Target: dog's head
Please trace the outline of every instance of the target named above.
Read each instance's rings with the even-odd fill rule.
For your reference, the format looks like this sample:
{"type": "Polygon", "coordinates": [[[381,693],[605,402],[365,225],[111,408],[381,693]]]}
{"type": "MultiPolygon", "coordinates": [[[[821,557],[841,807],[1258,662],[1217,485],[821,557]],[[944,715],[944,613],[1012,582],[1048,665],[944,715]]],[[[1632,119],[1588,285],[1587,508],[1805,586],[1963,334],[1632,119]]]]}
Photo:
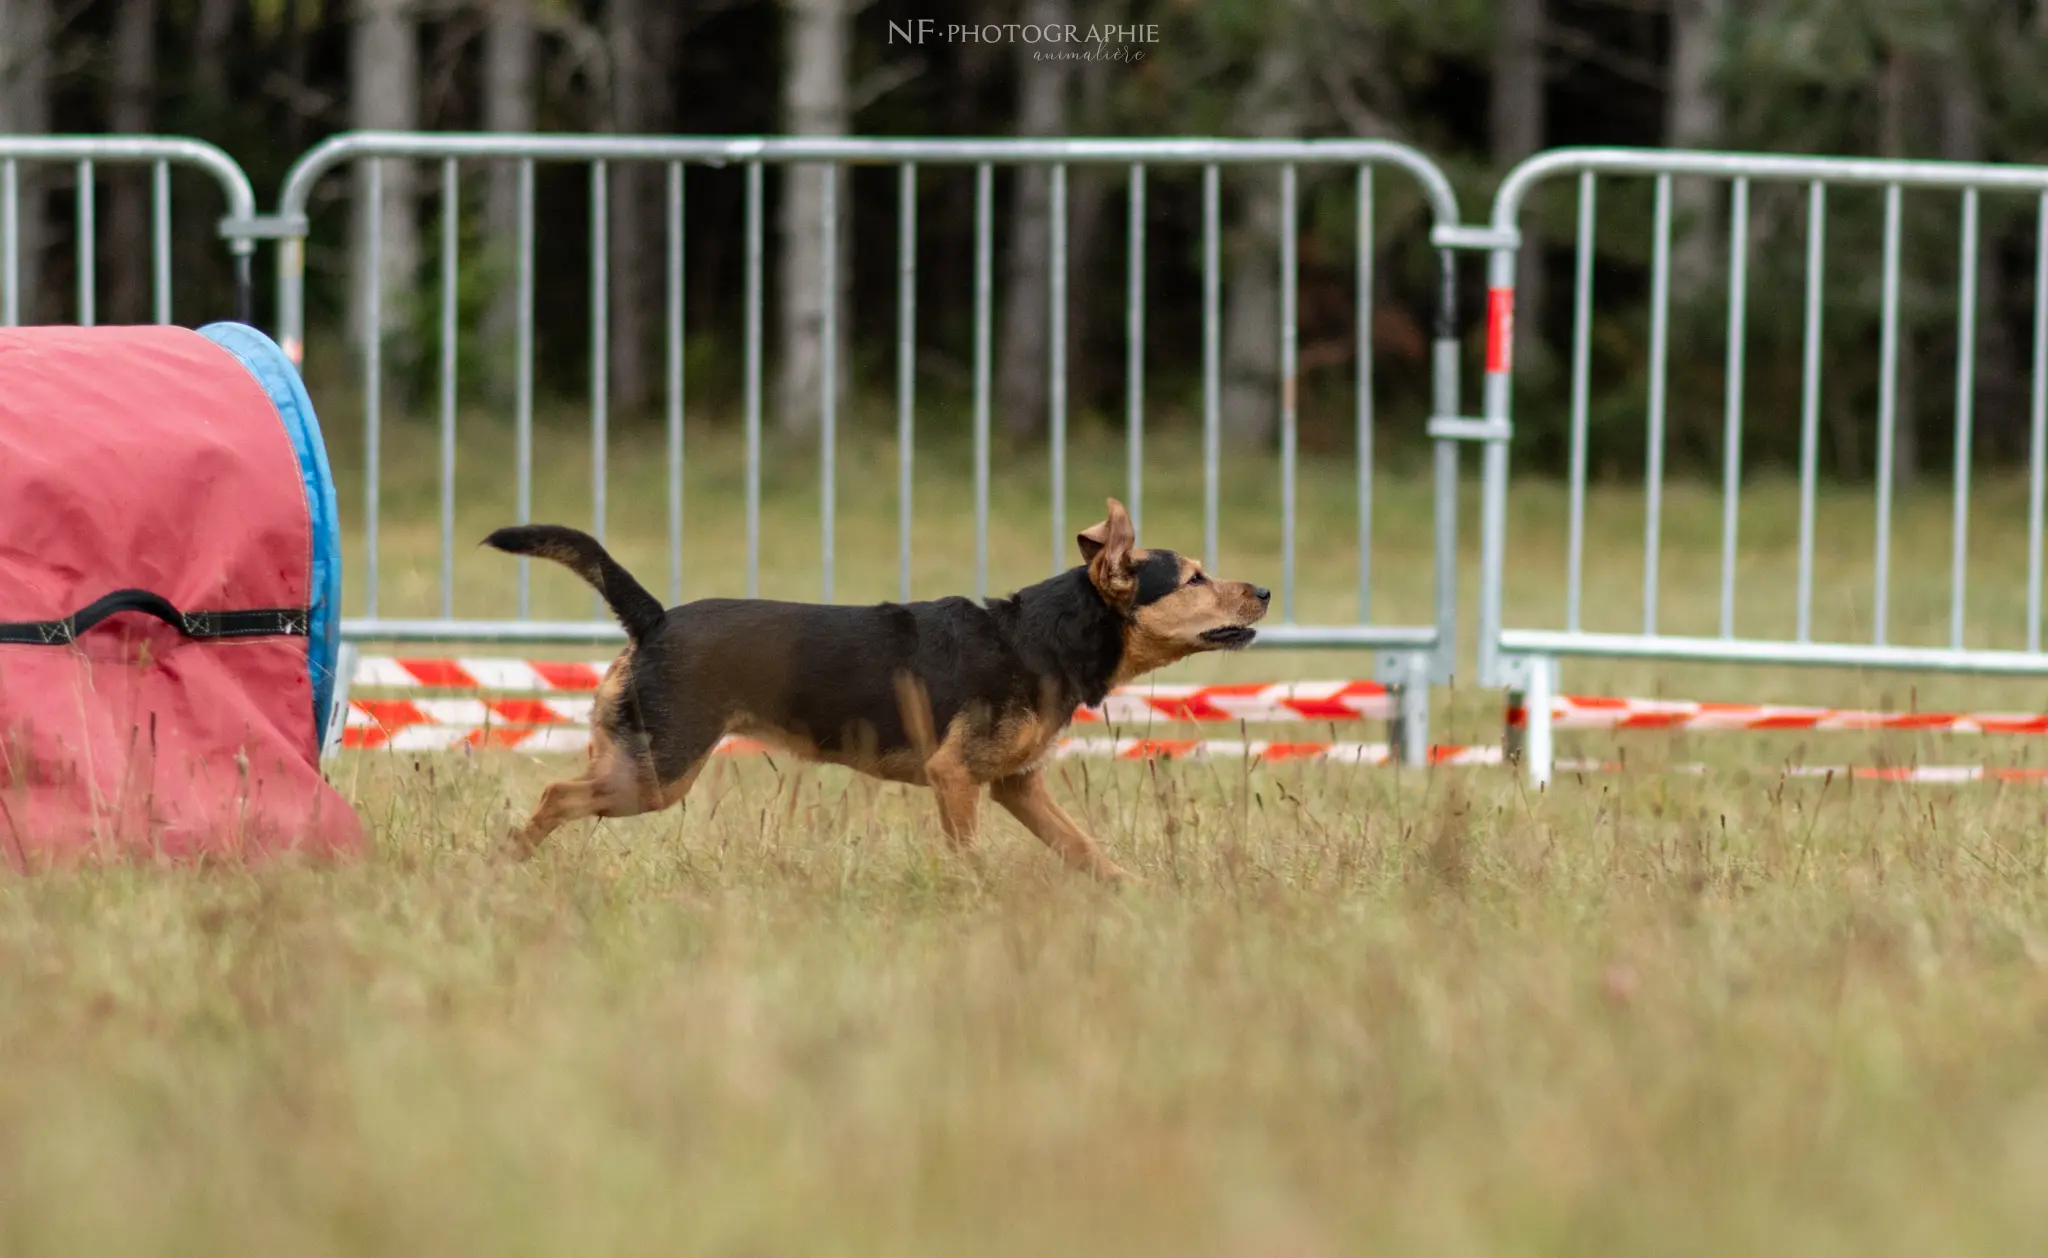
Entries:
{"type": "Polygon", "coordinates": [[[1102,598],[1125,616],[1125,649],[1120,678],[1127,679],[1198,652],[1245,648],[1257,635],[1252,627],[1269,609],[1270,591],[1247,583],[1215,580],[1199,562],[1170,550],[1137,549],[1134,528],[1124,505],[1111,498],[1106,519],[1077,535],[1089,579],[1102,598]]]}

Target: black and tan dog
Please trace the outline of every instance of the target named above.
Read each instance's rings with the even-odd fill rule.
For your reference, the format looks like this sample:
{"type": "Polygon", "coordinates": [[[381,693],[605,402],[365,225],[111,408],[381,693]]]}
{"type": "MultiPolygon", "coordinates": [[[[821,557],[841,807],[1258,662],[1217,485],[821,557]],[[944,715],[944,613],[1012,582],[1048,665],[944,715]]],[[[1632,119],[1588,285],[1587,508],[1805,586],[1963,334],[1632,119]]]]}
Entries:
{"type": "Polygon", "coordinates": [[[559,825],[587,816],[624,817],[659,810],[681,801],[716,744],[727,734],[749,735],[808,758],[934,789],[945,834],[960,848],[972,843],[982,788],[1073,867],[1113,881],[1128,877],[1050,797],[1041,770],[1078,705],[1100,703],[1112,686],[1195,653],[1248,645],[1271,597],[1263,587],[1212,580],[1199,563],[1168,550],[1137,550],[1129,514],[1112,498],[1106,519],[1078,535],[1083,564],[1007,597],[979,603],[963,598],[861,607],[713,598],[666,610],[591,537],[564,526],[537,525],[500,529],[485,540],[495,549],[562,562],[599,590],[632,640],[609,671],[596,699],[589,768],[577,779],[551,784],[515,841],[529,852],[559,825]]]}

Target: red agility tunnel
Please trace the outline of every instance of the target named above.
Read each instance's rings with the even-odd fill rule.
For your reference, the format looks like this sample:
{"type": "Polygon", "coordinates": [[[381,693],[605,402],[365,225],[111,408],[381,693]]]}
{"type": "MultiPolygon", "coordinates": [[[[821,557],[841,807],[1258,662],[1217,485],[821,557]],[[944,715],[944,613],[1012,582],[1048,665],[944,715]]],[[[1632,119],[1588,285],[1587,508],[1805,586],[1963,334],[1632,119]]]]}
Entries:
{"type": "Polygon", "coordinates": [[[339,553],[334,493],[314,411],[295,372],[273,341],[245,325],[217,324],[204,329],[50,327],[0,330],[0,861],[24,869],[77,859],[249,857],[289,850],[336,856],[361,849],[361,822],[321,775],[318,753],[329,715],[338,647],[339,553]]]}

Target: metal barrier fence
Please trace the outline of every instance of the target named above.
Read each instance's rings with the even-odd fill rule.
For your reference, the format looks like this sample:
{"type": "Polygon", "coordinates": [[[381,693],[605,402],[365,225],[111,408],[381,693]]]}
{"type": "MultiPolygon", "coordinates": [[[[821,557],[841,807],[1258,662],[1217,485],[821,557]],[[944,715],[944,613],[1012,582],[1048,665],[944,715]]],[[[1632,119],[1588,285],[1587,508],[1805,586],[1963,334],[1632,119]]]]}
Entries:
{"type": "MultiPolygon", "coordinates": [[[[1279,400],[1282,557],[1278,622],[1259,636],[1265,646],[1378,650],[1380,678],[1402,688],[1396,738],[1412,761],[1426,754],[1428,683],[1448,677],[1455,640],[1458,443],[1479,426],[1459,418],[1454,248],[1461,247],[1458,205],[1449,181],[1432,161],[1408,146],[1378,141],[712,139],[602,136],[357,133],[333,138],[303,155],[286,178],[273,228],[282,236],[278,280],[280,339],[297,356],[305,337],[305,246],[312,189],[322,178],[347,164],[368,161],[367,239],[375,248],[383,160],[439,162],[443,205],[459,206],[460,162],[518,163],[516,513],[530,519],[533,471],[534,166],[538,162],[587,164],[591,175],[591,427],[593,531],[602,538],[607,521],[606,169],[610,163],[655,163],[666,168],[668,542],[673,593],[682,555],[684,171],[691,166],[740,165],[745,173],[745,539],[748,594],[758,589],[760,562],[764,166],[802,163],[823,167],[820,285],[834,293],[838,182],[847,165],[894,164],[899,176],[898,477],[901,582],[908,591],[910,562],[917,244],[914,195],[922,166],[972,167],[975,175],[974,491],[976,594],[988,592],[993,170],[998,165],[1051,167],[1049,416],[1054,570],[1072,563],[1066,516],[1066,176],[1070,164],[1127,166],[1130,192],[1127,420],[1128,496],[1142,510],[1145,193],[1148,167],[1196,167],[1202,172],[1205,543],[1208,558],[1216,554],[1221,451],[1220,178],[1222,167],[1264,166],[1275,171],[1281,200],[1279,400]],[[1357,381],[1359,614],[1356,624],[1305,624],[1295,621],[1297,423],[1296,204],[1299,168],[1356,169],[1361,242],[1372,241],[1373,170],[1399,168],[1419,183],[1433,218],[1440,273],[1432,353],[1434,464],[1435,621],[1424,625],[1382,626],[1371,621],[1372,429],[1371,248],[1359,249],[1357,381]]],[[[365,337],[365,614],[342,623],[351,641],[614,642],[621,636],[610,620],[544,621],[529,618],[527,561],[520,561],[518,619],[465,619],[454,614],[457,285],[455,214],[442,214],[440,318],[440,617],[408,620],[379,614],[381,363],[377,334],[365,337]]],[[[834,594],[837,302],[824,300],[820,412],[821,594],[834,594]]],[[[382,327],[379,264],[366,262],[365,328],[382,327]]]]}
{"type": "Polygon", "coordinates": [[[228,240],[235,260],[237,288],[236,317],[245,322],[253,320],[252,255],[261,231],[251,182],[236,162],[214,145],[185,138],[146,136],[0,136],[0,269],[0,326],[17,326],[22,317],[21,165],[66,163],[73,167],[77,290],[75,312],[78,325],[91,326],[97,322],[96,172],[101,165],[148,165],[151,170],[151,235],[152,319],[161,325],[172,322],[171,170],[187,166],[208,176],[220,186],[228,213],[218,226],[221,237],[228,240]]]}
{"type": "MultiPolygon", "coordinates": [[[[667,533],[672,591],[678,587],[683,543],[683,191],[688,167],[736,167],[743,173],[745,518],[747,592],[760,585],[765,168],[801,164],[822,169],[821,292],[837,284],[836,224],[846,168],[881,164],[897,170],[898,568],[906,597],[910,576],[917,350],[917,185],[922,168],[970,169],[974,178],[973,452],[976,594],[988,592],[995,168],[1041,166],[1051,175],[1049,411],[1053,565],[1067,561],[1066,194],[1070,166],[1123,166],[1129,183],[1125,495],[1142,512],[1145,395],[1147,170],[1186,168],[1201,172],[1202,386],[1205,556],[1217,554],[1221,448],[1221,180],[1224,169],[1260,168],[1276,180],[1279,199],[1280,614],[1260,638],[1265,646],[1375,650],[1380,679],[1396,688],[1396,741],[1411,762],[1427,752],[1427,688],[1450,677],[1456,641],[1457,484],[1460,442],[1483,444],[1477,678],[1529,713],[1517,750],[1535,782],[1549,778],[1558,663],[1566,657],[2018,675],[2048,674],[2042,642],[2044,535],[2048,525],[2048,167],[1606,149],[1546,151],[1520,164],[1499,187],[1488,228],[1463,228],[1449,180],[1424,154],[1381,141],[724,139],[354,133],[319,144],[291,168],[274,217],[260,217],[247,176],[221,149],[185,138],[0,136],[0,326],[20,321],[22,165],[73,166],[78,323],[96,322],[96,171],[104,164],[151,168],[153,317],[171,320],[171,169],[188,166],[219,185],[228,210],[218,227],[236,262],[238,317],[252,317],[251,256],[259,239],[279,239],[279,337],[296,358],[304,349],[306,250],[314,185],[343,166],[367,161],[367,242],[377,247],[381,161],[439,162],[444,205],[458,205],[461,163],[517,163],[516,518],[532,516],[536,163],[582,164],[591,173],[591,494],[594,532],[605,533],[608,429],[605,172],[612,163],[653,163],[667,174],[667,533]],[[1372,621],[1373,251],[1357,256],[1358,617],[1351,624],[1297,622],[1298,185],[1302,169],[1355,170],[1360,241],[1371,241],[1375,171],[1385,166],[1414,179],[1429,207],[1440,278],[1431,355],[1435,620],[1423,626],[1372,621]],[[2000,192],[2038,197],[2024,648],[1994,649],[1974,637],[1966,599],[1982,200],[2000,192]],[[1515,263],[1530,192],[1575,174],[1578,200],[1570,360],[1569,497],[1562,629],[1515,628],[1505,622],[1515,263]],[[1908,191],[1958,193],[1959,235],[1953,485],[1946,645],[1903,645],[1888,639],[1901,394],[1903,198],[1908,191]],[[1659,590],[1672,332],[1674,178],[1727,182],[1727,329],[1721,421],[1723,467],[1717,636],[1660,632],[1659,590]],[[1652,180],[1641,633],[1594,632],[1584,626],[1588,478],[1593,459],[1591,373],[1596,207],[1601,176],[1652,180]],[[1747,555],[1741,521],[1753,190],[1780,184],[1805,195],[1798,461],[1799,518],[1792,636],[1746,637],[1736,633],[1737,578],[1747,555]],[[1867,641],[1816,623],[1814,594],[1829,188],[1881,191],[1871,630],[1867,641]],[[1483,415],[1460,417],[1455,252],[1489,252],[1483,415]]],[[[534,620],[521,560],[516,619],[457,618],[454,609],[457,290],[457,216],[444,213],[440,286],[440,617],[404,620],[379,614],[381,337],[365,342],[364,616],[343,622],[349,641],[612,642],[620,633],[608,620],[534,620]]],[[[819,414],[821,595],[835,593],[838,302],[823,300],[819,414]]],[[[368,327],[383,327],[376,257],[366,265],[368,327]]]]}
{"type": "Polygon", "coordinates": [[[1547,781],[1552,767],[1552,704],[1562,657],[1595,657],[1760,665],[1865,667],[1987,674],[2048,674],[2048,655],[2041,648],[2044,488],[2048,488],[2048,168],[1835,158],[1591,149],[1540,153],[1513,170],[1496,194],[1489,233],[1473,242],[1490,248],[1484,415],[1489,439],[1483,458],[1479,672],[1481,685],[1507,687],[1528,716],[1523,755],[1532,782],[1547,781]],[[1594,224],[1598,178],[1604,174],[1655,179],[1648,377],[1642,631],[1638,633],[1591,632],[1582,627],[1594,224]],[[2040,197],[2034,324],[2025,649],[1987,649],[1966,645],[1966,568],[1973,430],[1980,199],[1986,192],[2026,192],[2040,197]],[[1565,626],[1560,629],[1515,629],[1503,623],[1515,268],[1524,200],[1540,184],[1573,173],[1579,177],[1571,366],[1569,516],[1565,626]],[[1661,634],[1658,624],[1659,548],[1665,453],[1675,175],[1730,181],[1719,634],[1711,637],[1661,634]],[[1906,189],[1958,191],[1961,219],[1948,643],[1944,646],[1900,645],[1887,638],[1899,406],[1902,194],[1906,189]],[[1875,545],[1870,641],[1831,640],[1814,630],[1815,503],[1822,369],[1821,341],[1828,188],[1840,184],[1883,189],[1879,371],[1876,414],[1875,545]],[[1735,631],[1736,578],[1744,552],[1739,532],[1751,186],[1778,183],[1805,185],[1806,221],[1795,632],[1790,639],[1740,637],[1735,631]]]}

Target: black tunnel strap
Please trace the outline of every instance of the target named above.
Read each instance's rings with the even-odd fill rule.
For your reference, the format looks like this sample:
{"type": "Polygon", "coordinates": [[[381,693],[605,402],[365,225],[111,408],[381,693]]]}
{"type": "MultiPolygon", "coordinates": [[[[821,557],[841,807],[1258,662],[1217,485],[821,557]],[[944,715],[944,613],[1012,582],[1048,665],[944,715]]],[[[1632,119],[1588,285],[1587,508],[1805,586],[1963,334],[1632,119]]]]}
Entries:
{"type": "Polygon", "coordinates": [[[151,615],[193,639],[218,639],[274,636],[303,637],[309,634],[310,612],[304,608],[182,612],[163,596],[137,588],[110,592],[65,619],[34,622],[0,622],[0,644],[67,645],[109,617],[126,611],[151,615]]]}

